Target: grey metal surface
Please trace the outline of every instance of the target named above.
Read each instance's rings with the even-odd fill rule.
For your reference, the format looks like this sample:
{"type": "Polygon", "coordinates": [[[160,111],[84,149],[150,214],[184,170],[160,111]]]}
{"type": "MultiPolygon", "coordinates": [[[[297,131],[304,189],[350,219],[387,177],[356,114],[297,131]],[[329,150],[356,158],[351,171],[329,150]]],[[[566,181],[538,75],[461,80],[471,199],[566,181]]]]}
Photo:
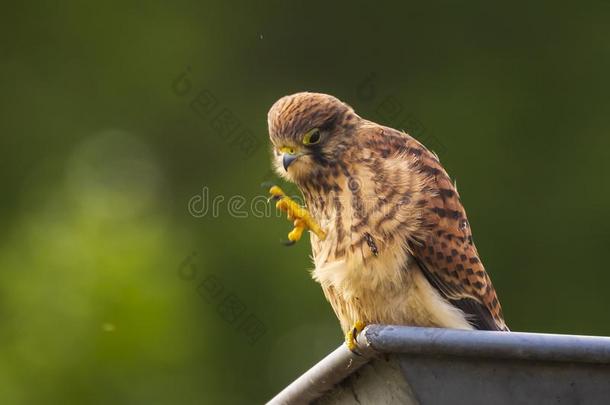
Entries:
{"type": "Polygon", "coordinates": [[[374,359],[350,375],[327,394],[312,403],[316,405],[352,405],[356,404],[413,405],[419,405],[411,388],[407,383],[401,370],[398,356],[383,356],[382,358],[374,359]]]}
{"type": "Polygon", "coordinates": [[[515,332],[473,331],[452,329],[397,326],[371,325],[365,329],[359,337],[359,344],[367,346],[381,353],[394,353],[427,354],[484,357],[531,360],[610,364],[610,338],[604,337],[515,332]]]}
{"type": "Polygon", "coordinates": [[[310,369],[298,378],[267,403],[270,405],[295,405],[308,404],[330,390],[337,384],[369,361],[369,357],[356,355],[347,349],[346,345],[341,345],[310,369]]]}
{"type": "MultiPolygon", "coordinates": [[[[535,333],[474,331],[397,326],[370,325],[358,336],[358,346],[362,356],[353,355],[343,345],[287,387],[269,402],[273,404],[303,404],[325,395],[330,398],[322,403],[341,403],[336,392],[347,384],[363,384],[360,392],[375,389],[373,379],[363,380],[350,375],[372,358],[387,354],[397,355],[401,373],[414,403],[429,404],[529,404],[561,403],[566,404],[610,403],[610,338],[602,337],[544,334],[535,333]]],[[[360,403],[386,403],[390,402],[364,401],[360,398],[360,403]]],[[[386,373],[398,373],[392,369],[386,373]]]]}
{"type": "Polygon", "coordinates": [[[589,405],[610,403],[610,366],[599,364],[560,362],[550,362],[497,359],[480,359],[472,357],[463,357],[411,355],[400,355],[400,364],[405,380],[409,384],[415,400],[421,404],[448,405],[462,404],[475,405],[504,405],[585,404],[589,405]]]}

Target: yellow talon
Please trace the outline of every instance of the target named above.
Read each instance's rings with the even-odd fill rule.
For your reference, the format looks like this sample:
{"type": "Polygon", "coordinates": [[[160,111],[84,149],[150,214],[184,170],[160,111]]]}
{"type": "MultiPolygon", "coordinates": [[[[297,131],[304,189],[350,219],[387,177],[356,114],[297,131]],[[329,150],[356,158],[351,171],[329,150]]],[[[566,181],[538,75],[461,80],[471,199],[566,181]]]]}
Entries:
{"type": "Polygon", "coordinates": [[[299,241],[302,236],[303,232],[306,228],[299,226],[295,226],[295,227],[288,235],[288,237],[289,241],[294,242],[299,241]]]}
{"type": "Polygon", "coordinates": [[[357,336],[366,326],[364,322],[358,320],[354,324],[348,331],[345,336],[345,342],[348,349],[353,352],[356,352],[357,346],[357,336]]]}
{"type": "Polygon", "coordinates": [[[326,239],[326,234],[322,229],[315,221],[309,213],[306,208],[302,207],[297,203],[285,194],[281,188],[277,186],[272,186],[269,191],[272,197],[278,200],[276,204],[276,208],[286,212],[289,220],[294,221],[294,228],[288,235],[289,242],[297,242],[302,236],[303,233],[307,228],[313,232],[322,240],[326,239]]]}

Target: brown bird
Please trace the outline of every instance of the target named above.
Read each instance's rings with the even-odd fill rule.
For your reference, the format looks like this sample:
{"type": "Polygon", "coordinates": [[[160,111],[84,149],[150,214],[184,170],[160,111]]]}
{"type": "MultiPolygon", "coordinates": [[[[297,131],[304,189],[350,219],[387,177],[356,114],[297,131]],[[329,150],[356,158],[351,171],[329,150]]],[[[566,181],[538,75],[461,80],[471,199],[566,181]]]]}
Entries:
{"type": "Polygon", "coordinates": [[[312,273],[338,317],[350,348],[355,349],[355,337],[365,324],[373,323],[508,331],[498,298],[473,242],[470,225],[455,186],[437,157],[409,134],[360,118],[350,106],[330,95],[304,92],[280,98],[268,112],[268,123],[276,170],[284,178],[297,184],[303,195],[307,210],[298,211],[293,201],[279,206],[289,212],[289,218],[295,220],[295,231],[303,229],[314,220],[323,231],[310,234],[315,268],[312,273]]]}

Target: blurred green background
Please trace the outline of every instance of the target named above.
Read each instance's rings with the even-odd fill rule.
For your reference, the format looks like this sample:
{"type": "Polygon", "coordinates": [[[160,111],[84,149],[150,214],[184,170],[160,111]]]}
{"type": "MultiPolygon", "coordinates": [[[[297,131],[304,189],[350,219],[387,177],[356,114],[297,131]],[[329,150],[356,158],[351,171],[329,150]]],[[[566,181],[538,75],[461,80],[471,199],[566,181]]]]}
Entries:
{"type": "Polygon", "coordinates": [[[0,176],[0,403],[5,404],[220,404],[262,403],[342,341],[338,324],[318,285],[311,280],[308,241],[288,250],[277,243],[290,229],[285,219],[229,215],[229,197],[242,195],[249,209],[262,181],[270,179],[266,124],[266,111],[279,96],[304,90],[328,92],[351,104],[361,115],[410,131],[437,152],[460,188],[479,250],[499,292],[508,324],[513,330],[610,335],[610,274],[607,270],[610,218],[605,211],[610,204],[610,96],[610,4],[601,0],[569,6],[552,2],[518,5],[447,1],[426,5],[419,1],[384,7],[376,3],[202,2],[87,3],[12,3],[3,7],[1,21],[0,176]],[[214,214],[209,205],[218,195],[225,197],[214,214]],[[208,213],[203,210],[204,187],[208,195],[208,213]]]}

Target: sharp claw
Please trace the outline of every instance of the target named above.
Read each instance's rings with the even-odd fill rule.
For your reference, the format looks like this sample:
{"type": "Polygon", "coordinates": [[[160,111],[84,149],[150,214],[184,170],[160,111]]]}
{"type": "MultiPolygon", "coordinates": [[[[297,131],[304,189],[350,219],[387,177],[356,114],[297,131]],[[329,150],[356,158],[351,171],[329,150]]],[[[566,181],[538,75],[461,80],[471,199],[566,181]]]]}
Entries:
{"type": "Polygon", "coordinates": [[[357,345],[352,348],[347,347],[350,351],[352,353],[357,356],[362,357],[363,357],[363,355],[358,349],[357,343],[355,344],[357,345]]]}
{"type": "Polygon", "coordinates": [[[326,236],[324,232],[316,222],[313,219],[305,207],[302,207],[288,196],[285,193],[280,187],[273,185],[267,181],[261,186],[265,187],[271,185],[269,189],[270,196],[267,201],[269,202],[276,201],[276,209],[286,212],[287,218],[294,223],[294,229],[288,234],[289,241],[287,242],[282,241],[283,244],[287,246],[291,246],[301,239],[303,232],[308,229],[317,235],[320,239],[324,240],[326,236]]]}
{"type": "Polygon", "coordinates": [[[288,247],[292,246],[296,244],[296,241],[284,240],[280,240],[280,241],[284,246],[288,247]]]}
{"type": "Polygon", "coordinates": [[[352,334],[355,346],[351,351],[356,355],[362,357],[362,355],[358,350],[357,335],[358,337],[359,331],[355,326],[352,330],[352,334]]]}
{"type": "Polygon", "coordinates": [[[357,351],[358,347],[357,338],[359,333],[363,330],[365,326],[364,322],[360,321],[356,321],[350,330],[346,333],[345,340],[346,345],[349,350],[353,353],[357,355],[361,356],[363,355],[357,351]]]}

